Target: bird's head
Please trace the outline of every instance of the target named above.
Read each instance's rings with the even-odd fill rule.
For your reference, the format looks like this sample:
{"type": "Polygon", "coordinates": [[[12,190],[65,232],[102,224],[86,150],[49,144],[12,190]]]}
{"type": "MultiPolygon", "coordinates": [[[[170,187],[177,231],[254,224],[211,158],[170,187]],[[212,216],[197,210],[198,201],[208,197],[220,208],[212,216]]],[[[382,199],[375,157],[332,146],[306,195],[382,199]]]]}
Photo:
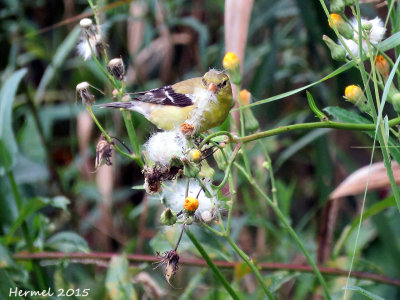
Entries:
{"type": "Polygon", "coordinates": [[[220,95],[228,97],[230,96],[231,98],[232,93],[230,81],[228,75],[224,72],[212,69],[206,73],[202,78],[202,83],[204,87],[208,90],[212,92],[216,95],[220,95]]]}

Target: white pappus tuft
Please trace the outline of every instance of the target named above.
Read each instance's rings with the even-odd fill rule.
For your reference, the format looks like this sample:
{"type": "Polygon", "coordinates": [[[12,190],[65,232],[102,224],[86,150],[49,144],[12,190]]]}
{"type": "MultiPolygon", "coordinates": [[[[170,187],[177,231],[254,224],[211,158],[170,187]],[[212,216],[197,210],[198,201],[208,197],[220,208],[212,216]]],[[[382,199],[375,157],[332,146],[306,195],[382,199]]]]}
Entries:
{"type": "Polygon", "coordinates": [[[186,123],[193,125],[195,132],[204,120],[205,116],[205,112],[211,108],[210,102],[216,102],[218,101],[215,95],[212,91],[206,90],[208,89],[197,88],[194,93],[195,97],[194,101],[196,106],[186,123]]]}
{"type": "MultiPolygon", "coordinates": [[[[194,215],[196,221],[202,221],[208,223],[212,221],[215,216],[216,211],[223,207],[223,203],[214,196],[212,198],[208,198],[197,181],[192,178],[189,182],[189,189],[188,196],[198,198],[199,205],[194,215]]],[[[162,196],[164,199],[166,207],[170,208],[172,210],[177,213],[181,211],[184,207],[186,188],[186,180],[176,180],[168,183],[163,190],[162,196]]],[[[205,185],[210,192],[213,193],[210,183],[205,183],[205,185]]]]}
{"type": "Polygon", "coordinates": [[[95,34],[93,35],[87,37],[89,38],[83,37],[81,38],[77,46],[77,51],[78,53],[85,61],[92,57],[92,51],[95,56],[98,56],[99,50],[102,47],[103,43],[100,34],[95,34]]]}
{"type": "MultiPolygon", "coordinates": [[[[369,26],[371,30],[365,30],[368,37],[368,41],[364,38],[362,40],[362,48],[365,53],[369,53],[368,46],[368,42],[371,44],[376,46],[383,38],[386,31],[384,24],[380,18],[376,17],[375,19],[369,20],[362,18],[361,21],[361,26],[365,28],[369,26]]],[[[359,57],[359,45],[358,40],[359,42],[358,27],[358,20],[355,18],[351,18],[350,23],[354,30],[354,35],[353,39],[347,39],[343,38],[345,43],[351,52],[355,57],[359,57]]],[[[350,56],[349,53],[346,55],[350,56]]]]}
{"type": "Polygon", "coordinates": [[[182,133],[178,131],[167,131],[159,132],[150,137],[150,138],[145,145],[146,152],[149,158],[156,163],[163,165],[169,165],[172,158],[182,159],[185,155],[187,148],[187,143],[186,139],[182,133]]]}

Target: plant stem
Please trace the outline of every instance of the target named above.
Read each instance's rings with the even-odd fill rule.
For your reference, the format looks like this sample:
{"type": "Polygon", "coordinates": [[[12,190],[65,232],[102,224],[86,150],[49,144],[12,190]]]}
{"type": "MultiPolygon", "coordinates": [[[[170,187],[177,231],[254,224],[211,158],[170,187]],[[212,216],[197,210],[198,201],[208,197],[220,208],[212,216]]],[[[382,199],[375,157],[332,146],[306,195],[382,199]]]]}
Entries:
{"type": "Polygon", "coordinates": [[[272,293],[267,286],[264,279],[261,275],[257,267],[254,263],[254,261],[250,259],[246,253],[238,247],[236,243],[233,241],[229,235],[225,235],[225,238],[232,247],[238,254],[246,263],[250,268],[255,275],[257,279],[261,285],[264,291],[268,298],[269,299],[275,299],[275,298],[272,293]]]}
{"type": "MultiPolygon", "coordinates": [[[[117,253],[113,253],[93,252],[89,253],[75,252],[70,253],[62,252],[47,252],[27,253],[18,253],[13,255],[13,258],[17,260],[45,260],[49,262],[52,260],[62,260],[69,259],[71,263],[92,264],[101,263],[106,260],[110,260],[114,256],[119,254],[117,253]]],[[[314,271],[310,266],[298,264],[270,263],[265,263],[261,262],[257,264],[260,269],[269,271],[282,270],[297,272],[311,273],[314,271]]],[[[400,287],[400,279],[378,274],[355,271],[352,271],[351,277],[400,287]]],[[[139,254],[127,254],[127,259],[132,262],[142,263],[146,262],[151,263],[159,261],[159,257],[151,255],[139,254]]],[[[320,272],[325,275],[334,276],[347,276],[349,271],[340,269],[328,267],[319,266],[320,272]]],[[[185,265],[201,267],[207,266],[207,262],[201,259],[181,257],[179,263],[185,265]]],[[[213,262],[217,267],[225,269],[233,269],[241,262],[235,261],[228,261],[214,260],[213,262]]]]}
{"type": "MultiPolygon", "coordinates": [[[[330,121],[325,121],[323,122],[317,122],[297,124],[283,126],[273,129],[261,132],[246,136],[242,138],[235,137],[232,141],[237,143],[240,142],[246,143],[266,137],[278,135],[287,132],[295,130],[308,130],[318,128],[329,128],[345,130],[364,131],[375,131],[375,124],[362,124],[346,123],[330,121]]],[[[389,121],[389,126],[393,127],[400,124],[400,116],[389,121]]]]}
{"type": "Polygon", "coordinates": [[[214,263],[205,250],[201,245],[196,238],[190,231],[190,230],[186,229],[185,232],[206,262],[216,276],[229,294],[230,294],[233,299],[238,300],[240,299],[238,295],[236,293],[232,288],[230,284],[226,279],[219,269],[214,263]]]}
{"type": "Polygon", "coordinates": [[[281,211],[277,205],[266,195],[262,189],[254,180],[244,169],[243,167],[235,163],[235,166],[239,169],[249,182],[256,190],[266,201],[271,207],[274,211],[279,219],[284,225],[292,237],[296,242],[306,257],[307,260],[312,267],[324,291],[326,299],[331,299],[327,285],[314,261],[302,242],[293,229],[290,225],[285,216],[281,211]]]}

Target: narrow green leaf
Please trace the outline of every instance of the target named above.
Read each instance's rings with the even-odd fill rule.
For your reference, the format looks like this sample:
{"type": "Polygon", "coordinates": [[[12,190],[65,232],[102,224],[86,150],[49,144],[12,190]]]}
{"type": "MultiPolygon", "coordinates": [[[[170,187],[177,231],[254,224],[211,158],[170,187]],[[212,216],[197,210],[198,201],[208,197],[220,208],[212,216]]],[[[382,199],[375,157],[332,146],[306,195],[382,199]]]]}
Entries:
{"type": "Polygon", "coordinates": [[[46,69],[42,77],[38,88],[35,97],[35,101],[37,104],[40,103],[43,98],[46,88],[51,81],[51,80],[55,78],[58,70],[61,66],[69,54],[75,46],[80,32],[80,28],[76,27],[73,31],[72,30],[62,43],[58,47],[50,65],[46,69]]]}
{"type": "Polygon", "coordinates": [[[365,296],[370,299],[375,300],[385,300],[385,299],[379,296],[364,289],[360,287],[354,286],[348,286],[343,288],[346,290],[351,290],[361,294],[365,296]]]}
{"type": "Polygon", "coordinates": [[[328,128],[320,128],[318,129],[313,130],[305,135],[294,143],[288,148],[284,151],[281,154],[276,162],[276,166],[279,167],[289,158],[303,148],[312,142],[316,139],[326,134],[332,130],[328,128]]]}
{"type": "Polygon", "coordinates": [[[314,100],[310,92],[308,91],[306,91],[306,93],[308,101],[310,108],[316,115],[321,121],[327,121],[328,119],[326,115],[320,111],[316,105],[314,100]]]}
{"type": "MultiPolygon", "coordinates": [[[[362,220],[365,221],[381,212],[382,211],[390,207],[397,206],[393,196],[381,201],[376,203],[370,207],[366,210],[364,212],[362,216],[362,220]]],[[[338,257],[344,244],[345,244],[352,233],[358,226],[360,221],[360,215],[355,219],[354,219],[350,226],[346,226],[346,227],[342,232],[340,237],[334,248],[333,257],[338,257]]]]}
{"type": "Polygon", "coordinates": [[[393,34],[388,38],[381,43],[380,44],[379,48],[381,52],[384,52],[396,47],[400,45],[400,32],[396,32],[398,33],[393,34]]]}
{"type": "Polygon", "coordinates": [[[234,109],[231,111],[235,111],[237,110],[255,106],[263,104],[281,99],[292,95],[305,90],[313,86],[325,81],[338,75],[339,74],[344,72],[352,68],[356,64],[352,61],[343,65],[331,73],[319,80],[315,82],[300,88],[294,90],[270,97],[266,99],[260,100],[254,103],[247,105],[241,107],[241,108],[234,109]]]}
{"type": "Polygon", "coordinates": [[[10,296],[10,291],[15,291],[18,289],[16,284],[15,283],[11,278],[6,270],[2,269],[0,269],[0,299],[24,299],[16,294],[15,298],[13,293],[11,298],[10,296]]]}
{"type": "Polygon", "coordinates": [[[2,176],[9,170],[13,167],[16,161],[16,157],[18,150],[17,144],[15,138],[12,128],[12,111],[13,103],[18,86],[23,77],[26,73],[28,69],[22,69],[12,74],[4,83],[0,91],[0,176],[2,176]]]}

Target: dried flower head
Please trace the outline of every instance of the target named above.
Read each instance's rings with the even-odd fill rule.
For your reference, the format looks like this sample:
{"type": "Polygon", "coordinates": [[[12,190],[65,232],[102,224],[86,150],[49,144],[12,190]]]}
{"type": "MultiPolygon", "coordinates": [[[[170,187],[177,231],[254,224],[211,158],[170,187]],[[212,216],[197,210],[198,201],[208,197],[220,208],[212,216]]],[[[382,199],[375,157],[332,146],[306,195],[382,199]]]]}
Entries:
{"type": "Polygon", "coordinates": [[[94,25],[91,19],[84,18],[80,21],[80,25],[82,30],[82,35],[78,44],[77,47],[78,54],[86,61],[93,55],[98,56],[98,54],[103,52],[106,46],[102,36],[98,27],[94,25]]]}
{"type": "Polygon", "coordinates": [[[168,180],[172,180],[181,175],[183,171],[183,167],[172,166],[170,165],[167,166],[159,164],[155,164],[153,167],[149,167],[145,166],[142,172],[143,172],[145,178],[145,182],[144,187],[147,193],[152,194],[157,193],[162,191],[161,185],[163,181],[168,180]]]}
{"type": "Polygon", "coordinates": [[[116,79],[122,81],[125,75],[125,69],[124,64],[121,58],[113,58],[115,59],[111,59],[107,67],[108,70],[112,76],[116,79]]]}
{"type": "Polygon", "coordinates": [[[181,131],[185,136],[189,136],[193,134],[194,133],[194,129],[195,129],[193,124],[189,124],[188,122],[184,122],[181,126],[181,131]]]}
{"type": "Polygon", "coordinates": [[[95,101],[95,96],[89,91],[90,85],[88,82],[80,82],[76,87],[76,91],[79,96],[81,99],[83,104],[90,105],[92,105],[95,101]]]}
{"type": "Polygon", "coordinates": [[[96,27],[93,24],[92,20],[88,18],[85,18],[81,20],[80,23],[81,28],[84,34],[88,37],[95,35],[97,30],[96,31],[96,27]]]}
{"type": "Polygon", "coordinates": [[[165,277],[168,283],[170,283],[170,278],[176,273],[179,268],[178,263],[179,265],[179,256],[176,250],[167,251],[161,254],[157,251],[157,257],[161,258],[154,269],[156,269],[161,265],[166,265],[165,272],[165,277]]]}
{"type": "Polygon", "coordinates": [[[108,166],[112,165],[111,159],[112,155],[112,151],[114,144],[113,142],[108,142],[106,138],[102,133],[99,140],[99,141],[96,147],[96,151],[95,168],[96,170],[100,167],[103,162],[108,166]]]}

